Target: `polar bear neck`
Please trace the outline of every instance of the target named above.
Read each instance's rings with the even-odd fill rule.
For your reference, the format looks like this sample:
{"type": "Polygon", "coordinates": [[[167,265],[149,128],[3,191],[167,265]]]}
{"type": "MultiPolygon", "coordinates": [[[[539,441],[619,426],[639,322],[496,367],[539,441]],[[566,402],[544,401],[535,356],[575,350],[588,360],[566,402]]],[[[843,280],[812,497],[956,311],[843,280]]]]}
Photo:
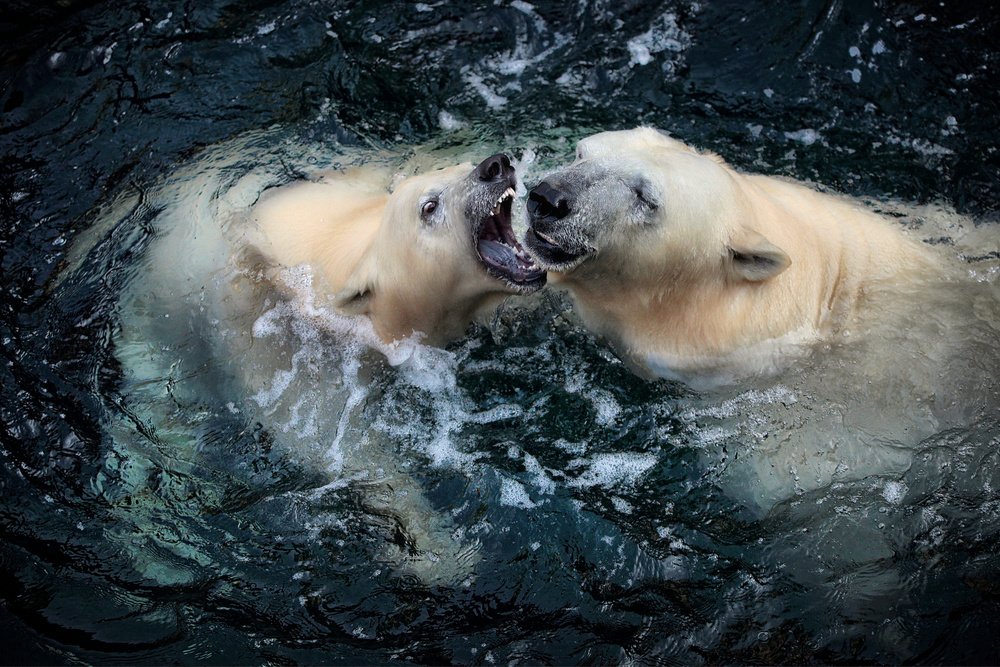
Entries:
{"type": "Polygon", "coordinates": [[[449,299],[430,298],[428,293],[413,294],[406,290],[386,290],[373,299],[369,315],[376,332],[383,341],[389,343],[415,336],[427,345],[442,346],[463,336],[470,324],[480,313],[493,310],[508,295],[478,292],[465,298],[460,297],[457,290],[452,292],[449,299]]]}
{"type": "Polygon", "coordinates": [[[319,181],[298,183],[278,190],[254,207],[254,216],[268,243],[267,253],[277,263],[286,267],[307,264],[317,268],[331,291],[336,292],[342,288],[376,238],[388,193],[376,190],[358,192],[362,184],[350,179],[330,179],[319,181]]]}

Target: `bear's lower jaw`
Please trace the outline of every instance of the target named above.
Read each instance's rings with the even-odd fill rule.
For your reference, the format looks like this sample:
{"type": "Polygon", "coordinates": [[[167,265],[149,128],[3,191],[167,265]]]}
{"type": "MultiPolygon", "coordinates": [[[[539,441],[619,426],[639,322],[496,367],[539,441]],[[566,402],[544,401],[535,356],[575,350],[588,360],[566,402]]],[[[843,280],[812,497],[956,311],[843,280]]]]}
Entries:
{"type": "Polygon", "coordinates": [[[588,249],[583,251],[573,252],[568,250],[549,237],[536,231],[530,227],[525,236],[525,246],[536,263],[549,270],[563,272],[567,271],[575,267],[592,251],[588,249]]]}
{"type": "Polygon", "coordinates": [[[478,242],[477,249],[480,260],[488,274],[503,281],[510,288],[519,293],[529,293],[541,288],[546,282],[546,271],[535,264],[520,246],[514,247],[502,242],[482,239],[478,242]]]}
{"type": "Polygon", "coordinates": [[[476,250],[480,261],[489,276],[501,280],[512,292],[524,294],[539,290],[546,283],[546,271],[536,264],[516,239],[511,226],[511,210],[514,194],[512,188],[508,188],[496,205],[494,209],[478,227],[476,234],[476,250]]]}

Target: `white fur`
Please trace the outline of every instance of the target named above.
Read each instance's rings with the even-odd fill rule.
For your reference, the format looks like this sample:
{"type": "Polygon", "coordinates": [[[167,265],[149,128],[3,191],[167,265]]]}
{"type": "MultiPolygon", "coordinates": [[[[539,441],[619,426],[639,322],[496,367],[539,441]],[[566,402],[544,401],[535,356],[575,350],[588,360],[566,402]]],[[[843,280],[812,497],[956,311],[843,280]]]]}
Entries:
{"type": "Polygon", "coordinates": [[[551,281],[571,292],[586,325],[615,344],[621,354],[642,373],[698,381],[699,377],[737,378],[771,370],[780,356],[841,329],[863,304],[872,285],[907,284],[931,274],[940,276],[939,261],[930,249],[912,240],[887,221],[850,200],[826,195],[795,182],[738,173],[712,154],[703,154],[650,128],[602,133],[580,141],[577,161],[553,177],[582,180],[601,178],[587,188],[604,188],[604,201],[619,196],[620,204],[600,211],[577,210],[563,223],[566,235],[584,235],[594,251],[573,267],[553,269],[551,281]],[[657,205],[654,211],[637,213],[624,187],[604,185],[608,181],[640,179],[657,205]]]}
{"type": "MultiPolygon", "coordinates": [[[[472,316],[510,291],[478,265],[468,223],[449,214],[463,207],[455,200],[433,227],[418,225],[419,197],[431,190],[439,194],[470,173],[473,165],[465,164],[401,180],[390,193],[394,171],[369,165],[326,173],[323,178],[274,187],[287,177],[278,159],[264,160],[248,169],[245,157],[262,151],[242,140],[210,151],[140,199],[131,195],[110,208],[94,226],[96,240],[112,229],[136,230],[135,217],[151,210],[149,244],[120,299],[116,352],[122,366],[124,402],[135,419],[147,425],[155,450],[180,461],[198,461],[200,424],[230,417],[260,424],[279,450],[308,469],[325,473],[330,483],[310,491],[309,499],[350,484],[370,518],[406,540],[403,548],[387,539],[376,555],[386,566],[417,576],[424,583],[458,586],[469,580],[479,559],[478,542],[464,538],[450,515],[435,510],[410,472],[413,462],[399,455],[400,443],[365,420],[362,410],[385,390],[371,379],[373,350],[403,368],[444,352],[416,344],[419,340],[442,344],[463,334],[472,316]]],[[[124,460],[141,461],[132,421],[119,419],[109,425],[124,460]]],[[[141,488],[146,474],[136,467],[135,484],[141,488]]]]}
{"type": "Polygon", "coordinates": [[[649,128],[600,134],[580,142],[575,163],[545,178],[575,198],[570,214],[553,223],[532,219],[548,238],[576,249],[582,238],[592,250],[570,265],[555,267],[549,281],[570,291],[586,326],[610,340],[639,374],[683,381],[706,394],[689,398],[692,438],[719,467],[726,490],[757,514],[798,494],[873,475],[899,475],[906,471],[922,441],[950,428],[964,427],[981,419],[1000,401],[1000,306],[996,286],[996,261],[986,259],[967,266],[954,261],[956,253],[986,257],[998,247],[993,228],[982,230],[959,216],[938,210],[908,212],[902,217],[926,239],[952,239],[956,246],[945,251],[909,237],[901,223],[883,217],[853,199],[825,194],[800,183],[737,172],[712,155],[701,153],[649,128]],[[656,209],[637,208],[627,186],[640,176],[656,209]],[[733,258],[759,252],[766,261],[743,266],[733,258]],[[601,193],[588,199],[586,188],[601,193]]]}

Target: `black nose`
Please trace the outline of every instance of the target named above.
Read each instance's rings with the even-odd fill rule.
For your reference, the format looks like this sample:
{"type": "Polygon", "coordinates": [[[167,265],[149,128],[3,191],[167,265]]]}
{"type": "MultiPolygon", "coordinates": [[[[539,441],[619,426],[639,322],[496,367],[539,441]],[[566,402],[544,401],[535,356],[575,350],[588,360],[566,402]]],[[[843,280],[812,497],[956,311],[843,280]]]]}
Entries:
{"type": "Polygon", "coordinates": [[[478,177],[481,181],[488,182],[497,182],[503,179],[511,180],[514,170],[511,165],[509,158],[504,154],[495,154],[482,162],[477,168],[478,177]]]}
{"type": "Polygon", "coordinates": [[[541,181],[529,194],[526,206],[532,220],[554,221],[566,217],[572,209],[572,198],[568,193],[555,187],[546,181],[541,181]]]}

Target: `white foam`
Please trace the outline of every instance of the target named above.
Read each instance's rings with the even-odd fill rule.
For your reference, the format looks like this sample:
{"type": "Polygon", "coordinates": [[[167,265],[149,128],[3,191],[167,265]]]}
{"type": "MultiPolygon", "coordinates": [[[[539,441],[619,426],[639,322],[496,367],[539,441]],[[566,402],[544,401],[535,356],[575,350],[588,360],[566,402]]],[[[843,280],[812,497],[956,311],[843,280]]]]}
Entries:
{"type": "Polygon", "coordinates": [[[613,424],[622,413],[622,408],[611,393],[605,390],[596,389],[591,391],[586,394],[587,398],[592,402],[595,410],[595,419],[596,423],[602,426],[607,426],[613,424]]]}
{"type": "Polygon", "coordinates": [[[106,47],[97,47],[98,51],[102,52],[103,56],[102,64],[106,66],[111,60],[113,51],[117,45],[117,41],[106,47]]]}
{"type": "Polygon", "coordinates": [[[498,94],[488,86],[486,84],[483,77],[467,68],[463,68],[463,77],[468,84],[475,90],[486,103],[489,108],[496,110],[501,108],[508,102],[508,98],[498,94]]]}
{"type": "MultiPolygon", "coordinates": [[[[679,28],[675,14],[665,13],[644,33],[628,40],[627,47],[630,56],[629,67],[644,66],[653,61],[655,56],[662,53],[677,54],[684,52],[691,42],[689,35],[679,28]]],[[[672,71],[675,66],[672,60],[666,59],[663,65],[664,70],[672,71]]]]}
{"type": "MultiPolygon", "coordinates": [[[[784,136],[791,140],[797,141],[809,146],[823,139],[822,135],[814,129],[810,128],[803,129],[791,132],[785,132],[784,136]]],[[[860,71],[858,75],[860,79],[860,71]]]]}
{"type": "Polygon", "coordinates": [[[529,454],[525,454],[523,458],[526,470],[531,476],[531,480],[534,487],[539,493],[546,495],[550,495],[554,493],[556,489],[556,484],[549,476],[547,472],[535,458],[529,454]]]}
{"type": "Polygon", "coordinates": [[[583,466],[588,466],[584,473],[571,482],[571,486],[579,488],[589,488],[597,486],[608,488],[634,485],[648,470],[655,466],[658,460],[655,455],[646,453],[608,453],[595,455],[588,460],[575,460],[570,463],[571,468],[583,466]]]}
{"type": "Polygon", "coordinates": [[[753,407],[769,405],[777,403],[788,405],[796,403],[797,399],[795,392],[784,385],[776,385],[763,390],[753,389],[746,391],[731,399],[726,400],[716,405],[710,405],[706,407],[693,407],[688,410],[681,412],[678,416],[686,421],[692,422],[701,417],[710,417],[720,419],[730,418],[742,413],[753,407]]]}
{"type": "Polygon", "coordinates": [[[525,148],[520,159],[516,161],[516,167],[523,168],[534,163],[537,156],[535,151],[530,148],[525,148]]]}
{"type": "Polygon", "coordinates": [[[626,44],[630,54],[630,66],[640,65],[641,66],[647,65],[652,59],[652,55],[648,47],[644,44],[637,40],[631,40],[626,44]]]}
{"type": "Polygon", "coordinates": [[[284,315],[278,307],[276,307],[264,312],[254,323],[251,329],[252,335],[256,338],[264,338],[272,336],[276,336],[281,333],[280,320],[284,315]]]}
{"type": "Polygon", "coordinates": [[[556,447],[570,454],[581,455],[587,451],[587,444],[582,442],[571,442],[561,438],[560,438],[551,443],[556,447]]]}
{"type": "Polygon", "coordinates": [[[457,119],[450,113],[444,110],[440,110],[438,118],[440,127],[447,131],[452,131],[466,127],[466,123],[457,119]]]}
{"type": "Polygon", "coordinates": [[[505,506],[514,507],[524,509],[531,509],[537,506],[532,502],[523,484],[516,480],[508,478],[504,478],[502,482],[500,499],[500,503],[505,506]]]}
{"type": "Polygon", "coordinates": [[[577,372],[569,375],[567,375],[565,382],[565,391],[569,393],[580,393],[583,389],[587,387],[589,383],[589,379],[585,373],[581,372],[577,372]]]}
{"type": "Polygon", "coordinates": [[[894,505],[898,505],[905,496],[908,489],[906,485],[899,481],[887,481],[883,487],[882,494],[886,501],[894,505]]]}
{"type": "Polygon", "coordinates": [[[518,59],[504,60],[498,64],[497,69],[501,74],[519,76],[522,74],[530,63],[530,60],[520,58],[518,59]]]}
{"type": "Polygon", "coordinates": [[[294,369],[292,370],[279,370],[272,376],[269,388],[260,390],[253,398],[262,408],[270,408],[277,404],[284,392],[290,385],[295,375],[294,369]]]}
{"type": "Polygon", "coordinates": [[[567,70],[555,80],[557,84],[564,87],[577,88],[582,84],[582,78],[577,74],[571,70],[567,70]]]}
{"type": "Polygon", "coordinates": [[[611,497],[611,500],[613,505],[617,511],[623,514],[630,515],[634,512],[634,508],[631,503],[617,496],[611,497]]]}
{"type": "Polygon", "coordinates": [[[924,139],[918,138],[905,138],[893,134],[889,134],[884,137],[887,144],[900,145],[912,148],[918,152],[927,156],[932,156],[951,155],[955,152],[946,147],[932,143],[924,139]]]}
{"type": "Polygon", "coordinates": [[[469,416],[469,421],[474,423],[483,424],[487,424],[521,417],[524,413],[524,409],[520,406],[515,404],[503,404],[490,409],[475,413],[469,416]]]}

